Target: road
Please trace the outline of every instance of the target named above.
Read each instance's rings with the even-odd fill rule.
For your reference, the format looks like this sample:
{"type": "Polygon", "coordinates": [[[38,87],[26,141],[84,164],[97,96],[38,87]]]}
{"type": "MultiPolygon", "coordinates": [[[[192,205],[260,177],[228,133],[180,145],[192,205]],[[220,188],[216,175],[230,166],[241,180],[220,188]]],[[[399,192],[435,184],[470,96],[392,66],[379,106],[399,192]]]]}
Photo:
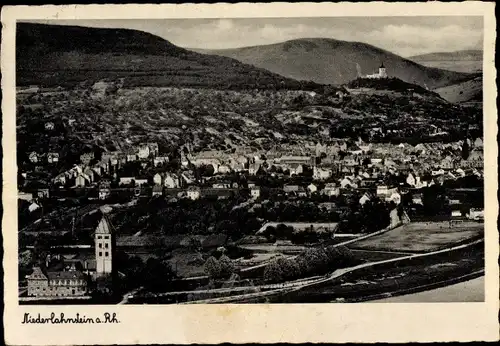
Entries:
{"type": "Polygon", "coordinates": [[[485,285],[484,276],[467,281],[448,286],[417,293],[376,300],[370,302],[385,303],[393,302],[404,303],[411,303],[416,302],[420,303],[429,302],[483,302],[485,297],[484,292],[485,285]]]}
{"type": "Polygon", "coordinates": [[[122,296],[122,300],[117,304],[120,305],[127,304],[128,300],[130,296],[133,296],[138,292],[144,288],[142,287],[140,287],[126,293],[122,296]]]}

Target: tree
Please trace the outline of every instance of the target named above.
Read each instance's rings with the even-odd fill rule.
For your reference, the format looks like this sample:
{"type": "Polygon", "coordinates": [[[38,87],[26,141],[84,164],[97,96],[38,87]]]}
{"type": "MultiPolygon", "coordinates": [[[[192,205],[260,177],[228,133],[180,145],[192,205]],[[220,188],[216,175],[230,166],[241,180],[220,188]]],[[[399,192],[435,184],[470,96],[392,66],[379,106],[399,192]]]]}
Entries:
{"type": "Polygon", "coordinates": [[[211,278],[214,279],[214,278],[218,278],[221,276],[222,268],[220,263],[219,262],[215,257],[211,256],[212,257],[209,257],[205,263],[204,268],[205,273],[211,278]]]}
{"type": "Polygon", "coordinates": [[[220,272],[220,276],[221,278],[225,278],[230,277],[234,270],[234,266],[231,260],[228,256],[224,255],[222,255],[219,259],[220,272]]]}
{"type": "Polygon", "coordinates": [[[264,280],[270,282],[279,282],[283,281],[284,275],[283,269],[281,263],[281,261],[279,261],[279,258],[275,258],[265,267],[264,274],[264,280]]]}
{"type": "Polygon", "coordinates": [[[19,252],[19,265],[24,267],[28,267],[32,265],[33,259],[33,255],[31,251],[29,250],[27,250],[23,252],[19,252]]]}
{"type": "Polygon", "coordinates": [[[169,264],[161,261],[155,258],[149,258],[146,263],[145,267],[142,274],[144,285],[149,289],[153,291],[157,291],[164,290],[168,287],[169,283],[176,277],[176,274],[169,264]]]}
{"type": "Polygon", "coordinates": [[[465,138],[463,143],[461,152],[461,156],[463,160],[467,160],[467,159],[469,156],[469,149],[468,138],[465,138]]]}

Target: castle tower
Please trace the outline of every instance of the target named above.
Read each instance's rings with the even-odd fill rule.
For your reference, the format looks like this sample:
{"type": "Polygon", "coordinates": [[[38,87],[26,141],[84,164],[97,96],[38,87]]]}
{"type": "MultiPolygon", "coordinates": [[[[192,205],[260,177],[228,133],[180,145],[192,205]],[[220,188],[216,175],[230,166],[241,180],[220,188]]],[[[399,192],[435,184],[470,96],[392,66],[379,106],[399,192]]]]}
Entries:
{"type": "Polygon", "coordinates": [[[113,235],[111,226],[109,221],[106,215],[103,216],[98,225],[95,232],[95,248],[96,270],[96,276],[99,277],[110,275],[112,274],[113,243],[113,235]]]}
{"type": "Polygon", "coordinates": [[[387,76],[386,68],[385,67],[383,63],[384,62],[382,62],[379,68],[379,77],[382,78],[386,78],[387,76]]]}

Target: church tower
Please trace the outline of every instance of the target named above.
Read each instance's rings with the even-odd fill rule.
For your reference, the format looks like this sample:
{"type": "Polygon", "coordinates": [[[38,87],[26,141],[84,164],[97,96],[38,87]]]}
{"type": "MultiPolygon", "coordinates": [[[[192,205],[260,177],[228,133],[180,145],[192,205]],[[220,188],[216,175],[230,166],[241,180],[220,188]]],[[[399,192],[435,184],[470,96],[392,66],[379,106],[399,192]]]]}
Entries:
{"type": "Polygon", "coordinates": [[[113,235],[111,225],[106,215],[103,216],[98,225],[95,232],[95,248],[96,270],[96,277],[100,277],[107,276],[112,274],[112,263],[114,246],[113,235]]]}
{"type": "Polygon", "coordinates": [[[382,62],[379,68],[379,77],[382,78],[387,78],[387,74],[386,69],[383,63],[384,62],[382,62]]]}

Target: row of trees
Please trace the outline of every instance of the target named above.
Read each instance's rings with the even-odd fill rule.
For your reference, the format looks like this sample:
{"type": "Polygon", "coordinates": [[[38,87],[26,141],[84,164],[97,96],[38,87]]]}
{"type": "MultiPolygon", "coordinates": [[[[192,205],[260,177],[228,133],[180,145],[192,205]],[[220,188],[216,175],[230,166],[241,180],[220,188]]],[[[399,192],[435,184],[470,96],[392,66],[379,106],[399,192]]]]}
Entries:
{"type": "Polygon", "coordinates": [[[283,224],[278,224],[276,227],[272,226],[267,226],[262,235],[268,239],[268,241],[273,242],[279,239],[287,239],[295,244],[316,243],[321,240],[324,240],[331,237],[331,233],[324,231],[323,232],[315,230],[312,225],[308,228],[303,230],[297,230],[292,226],[287,225],[283,224]]]}
{"type": "Polygon", "coordinates": [[[119,272],[125,274],[118,279],[118,292],[125,292],[141,285],[149,291],[152,292],[160,292],[168,290],[170,288],[172,280],[177,279],[177,274],[168,262],[152,257],[151,257],[144,261],[138,256],[129,256],[123,252],[118,251],[116,254],[114,260],[114,264],[119,272]]]}
{"type": "Polygon", "coordinates": [[[207,260],[204,265],[204,270],[207,275],[212,279],[218,280],[225,279],[229,278],[234,271],[234,266],[230,258],[226,255],[222,255],[218,260],[215,256],[210,256],[207,260]]]}
{"type": "Polygon", "coordinates": [[[321,275],[335,270],[341,268],[353,265],[357,262],[351,252],[347,247],[340,246],[336,247],[332,246],[312,248],[307,250],[300,255],[294,258],[278,257],[272,260],[265,269],[264,274],[264,280],[271,283],[277,283],[317,275],[321,275]]]}

